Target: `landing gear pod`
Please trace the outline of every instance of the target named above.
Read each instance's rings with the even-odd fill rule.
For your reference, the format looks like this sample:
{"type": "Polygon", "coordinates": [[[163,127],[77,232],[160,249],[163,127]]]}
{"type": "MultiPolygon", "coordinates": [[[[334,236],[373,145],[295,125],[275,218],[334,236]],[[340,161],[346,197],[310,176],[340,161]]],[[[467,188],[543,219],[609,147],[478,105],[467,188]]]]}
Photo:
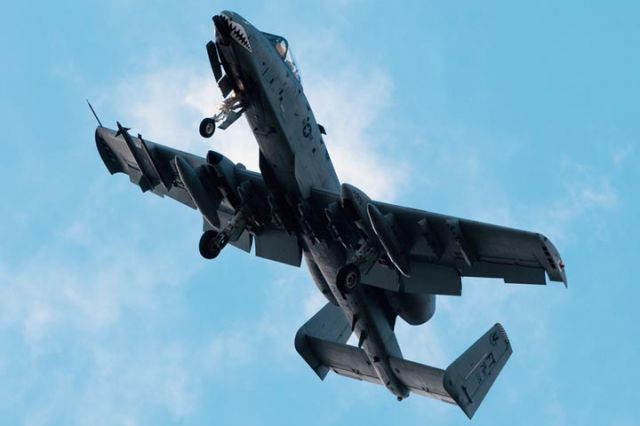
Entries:
{"type": "Polygon", "coordinates": [[[202,172],[205,166],[199,166],[200,173],[193,169],[191,165],[182,157],[176,156],[174,160],[175,167],[182,182],[185,189],[202,215],[210,225],[216,228],[220,228],[220,220],[217,211],[222,201],[222,197],[219,192],[215,189],[208,191],[199,176],[202,172]]]}

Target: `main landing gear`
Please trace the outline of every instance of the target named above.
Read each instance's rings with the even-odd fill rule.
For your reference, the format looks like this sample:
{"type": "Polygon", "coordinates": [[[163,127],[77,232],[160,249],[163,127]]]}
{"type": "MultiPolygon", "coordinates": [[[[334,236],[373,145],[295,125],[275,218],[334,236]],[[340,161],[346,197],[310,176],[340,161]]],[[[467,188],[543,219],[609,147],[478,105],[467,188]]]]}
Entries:
{"type": "Polygon", "coordinates": [[[380,255],[379,249],[367,242],[363,242],[354,255],[348,259],[348,263],[339,269],[336,279],[336,284],[341,293],[344,295],[351,293],[360,285],[361,279],[361,273],[367,273],[373,267],[380,255]]]}
{"type": "Polygon", "coordinates": [[[221,251],[226,245],[229,240],[228,236],[224,233],[213,230],[206,230],[202,235],[199,242],[199,250],[201,255],[206,259],[214,259],[219,255],[221,251]]]}
{"type": "Polygon", "coordinates": [[[220,231],[212,229],[205,231],[202,235],[199,242],[199,250],[201,255],[206,259],[213,259],[217,257],[229,241],[236,241],[242,233],[245,231],[247,223],[245,212],[242,210],[235,214],[233,218],[220,231]]]}
{"type": "Polygon", "coordinates": [[[356,265],[352,264],[347,264],[340,269],[337,276],[336,281],[337,286],[340,291],[344,294],[350,293],[356,289],[360,283],[360,270],[356,265]]]}

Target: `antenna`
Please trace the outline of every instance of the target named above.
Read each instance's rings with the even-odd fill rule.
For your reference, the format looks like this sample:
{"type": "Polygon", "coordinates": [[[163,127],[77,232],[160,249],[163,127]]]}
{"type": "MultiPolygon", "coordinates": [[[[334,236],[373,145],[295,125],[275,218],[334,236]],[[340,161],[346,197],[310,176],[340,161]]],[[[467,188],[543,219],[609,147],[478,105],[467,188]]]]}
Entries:
{"type": "Polygon", "coordinates": [[[103,127],[103,126],[94,109],[90,102],[89,102],[87,98],[86,101],[93,115],[97,121],[99,125],[99,127],[103,127]]]}

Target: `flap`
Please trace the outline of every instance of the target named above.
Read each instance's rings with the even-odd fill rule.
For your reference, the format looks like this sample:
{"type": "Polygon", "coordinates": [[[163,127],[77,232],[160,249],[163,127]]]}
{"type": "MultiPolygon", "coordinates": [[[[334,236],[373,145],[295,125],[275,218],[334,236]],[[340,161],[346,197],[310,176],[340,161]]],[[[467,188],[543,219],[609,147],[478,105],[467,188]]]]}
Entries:
{"type": "Polygon", "coordinates": [[[288,234],[282,231],[266,229],[255,236],[255,252],[256,256],[286,264],[298,267],[300,266],[302,257],[302,250],[298,241],[297,237],[288,234]]]}
{"type": "Polygon", "coordinates": [[[429,294],[452,295],[459,296],[461,293],[461,281],[459,273],[452,267],[417,261],[412,261],[411,266],[411,273],[410,277],[402,276],[395,268],[377,263],[367,273],[362,275],[362,282],[368,285],[396,292],[403,291],[407,293],[422,294],[429,294]]]}

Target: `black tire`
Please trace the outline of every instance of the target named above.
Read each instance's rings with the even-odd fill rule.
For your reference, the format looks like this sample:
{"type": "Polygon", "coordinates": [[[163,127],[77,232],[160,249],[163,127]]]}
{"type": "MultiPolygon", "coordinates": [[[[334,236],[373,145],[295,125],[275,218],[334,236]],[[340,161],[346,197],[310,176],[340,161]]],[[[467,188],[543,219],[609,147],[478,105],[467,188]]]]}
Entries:
{"type": "Polygon", "coordinates": [[[209,138],[215,133],[216,125],[215,120],[212,118],[204,118],[201,122],[199,127],[199,131],[200,135],[204,138],[209,138]]]}
{"type": "Polygon", "coordinates": [[[220,254],[221,250],[217,242],[217,240],[219,233],[214,230],[208,230],[203,233],[200,239],[199,244],[199,250],[202,257],[206,259],[214,259],[220,254]]]}
{"type": "Polygon", "coordinates": [[[337,275],[336,282],[339,290],[344,294],[350,293],[356,289],[360,283],[360,271],[356,266],[352,264],[348,264],[341,268],[337,275]]]}

